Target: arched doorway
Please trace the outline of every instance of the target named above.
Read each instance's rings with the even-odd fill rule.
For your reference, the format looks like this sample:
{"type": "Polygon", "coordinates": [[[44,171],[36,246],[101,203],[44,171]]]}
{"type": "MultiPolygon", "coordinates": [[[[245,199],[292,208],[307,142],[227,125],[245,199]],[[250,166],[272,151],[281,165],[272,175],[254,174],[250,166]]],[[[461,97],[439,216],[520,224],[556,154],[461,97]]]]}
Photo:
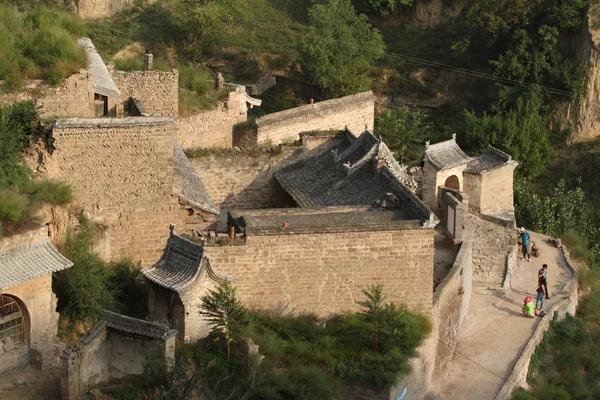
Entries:
{"type": "Polygon", "coordinates": [[[445,182],[444,185],[446,187],[457,190],[460,190],[460,185],[458,177],[455,175],[451,175],[453,176],[448,177],[445,182]]]}
{"type": "Polygon", "coordinates": [[[10,340],[14,345],[25,343],[27,339],[27,315],[24,305],[14,297],[7,295],[0,295],[0,341],[4,343],[10,340]]]}

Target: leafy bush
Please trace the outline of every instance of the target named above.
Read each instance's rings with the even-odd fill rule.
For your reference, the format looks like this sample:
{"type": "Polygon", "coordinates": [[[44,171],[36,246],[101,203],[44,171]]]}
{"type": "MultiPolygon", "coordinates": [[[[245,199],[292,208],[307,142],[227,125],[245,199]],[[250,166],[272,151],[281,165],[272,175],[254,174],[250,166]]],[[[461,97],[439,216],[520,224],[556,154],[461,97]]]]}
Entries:
{"type": "Polygon", "coordinates": [[[87,65],[87,57],[84,50],[77,45],[76,41],[85,31],[84,25],[80,19],[66,12],[39,6],[32,7],[25,11],[21,11],[15,6],[4,3],[0,5],[0,52],[3,56],[0,60],[0,77],[9,88],[19,87],[24,79],[45,79],[54,84],[87,65]]]}
{"type": "Polygon", "coordinates": [[[110,272],[101,258],[90,250],[95,228],[90,221],[83,219],[77,232],[68,231],[65,241],[60,250],[64,256],[73,262],[73,266],[65,271],[55,274],[53,282],[53,291],[57,294],[58,300],[57,310],[62,314],[74,320],[82,320],[95,321],[100,315],[103,309],[113,310],[116,306],[115,297],[111,291],[109,281],[110,272]]]}
{"type": "Polygon", "coordinates": [[[465,111],[465,119],[464,126],[466,147],[471,151],[478,153],[487,152],[487,146],[491,145],[510,154],[514,159],[520,162],[518,169],[518,174],[526,179],[532,179],[539,175],[544,169],[549,160],[552,150],[549,142],[548,119],[543,109],[543,99],[537,91],[532,91],[518,99],[514,107],[502,108],[491,114],[484,113],[479,117],[473,112],[465,111]]]}

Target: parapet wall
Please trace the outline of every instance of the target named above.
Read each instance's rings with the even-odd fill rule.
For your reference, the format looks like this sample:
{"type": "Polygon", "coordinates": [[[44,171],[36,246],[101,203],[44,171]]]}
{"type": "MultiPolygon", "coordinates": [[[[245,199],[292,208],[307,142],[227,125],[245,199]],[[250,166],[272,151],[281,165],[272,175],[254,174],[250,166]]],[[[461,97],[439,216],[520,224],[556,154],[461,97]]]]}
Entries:
{"type": "Polygon", "coordinates": [[[147,113],[154,116],[163,116],[170,117],[177,120],[178,116],[178,85],[179,71],[174,69],[170,71],[136,71],[132,72],[116,71],[112,71],[112,77],[114,82],[121,92],[121,96],[120,101],[125,101],[130,97],[136,97],[140,99],[147,113]]]}
{"type": "Polygon", "coordinates": [[[361,290],[372,284],[383,282],[390,295],[389,300],[399,304],[404,304],[427,315],[431,309],[433,280],[433,229],[416,228],[414,229],[296,234],[247,235],[245,245],[211,246],[206,249],[212,264],[221,271],[235,276],[235,283],[240,300],[248,307],[268,308],[286,312],[311,312],[323,317],[349,310],[358,310],[356,300],[362,299],[361,290]]]}
{"type": "Polygon", "coordinates": [[[453,266],[446,276],[434,291],[431,316],[433,327],[431,335],[419,349],[419,357],[411,360],[412,372],[403,378],[391,389],[390,398],[396,398],[406,387],[406,394],[403,400],[420,400],[424,398],[434,377],[442,372],[447,364],[452,360],[459,341],[461,329],[469,308],[472,291],[472,279],[473,269],[472,258],[473,244],[471,232],[465,230],[465,236],[453,266]]]}
{"type": "Polygon", "coordinates": [[[346,127],[351,131],[356,133],[363,132],[366,127],[373,130],[374,122],[374,94],[370,91],[335,99],[298,107],[292,109],[266,115],[256,120],[257,130],[257,144],[269,143],[277,144],[287,141],[298,140],[301,132],[321,130],[341,130],[346,127]]]}
{"type": "Polygon", "coordinates": [[[183,223],[186,214],[176,197],[172,196],[174,183],[173,160],[173,122],[170,118],[134,117],[130,118],[74,119],[57,121],[52,133],[55,149],[53,153],[44,157],[40,169],[45,171],[45,176],[62,180],[72,187],[75,205],[89,211],[94,221],[105,225],[110,257],[114,260],[128,257],[135,261],[141,261],[143,266],[151,265],[160,257],[164,239],[164,233],[171,223],[183,223]]]}
{"type": "Polygon", "coordinates": [[[245,88],[236,86],[229,94],[226,102],[220,102],[216,109],[180,118],[177,122],[177,128],[176,135],[180,144],[183,149],[197,148],[208,148],[212,147],[229,148],[233,147],[233,129],[234,125],[247,120],[247,112],[245,88]]]}
{"type": "Polygon", "coordinates": [[[40,117],[45,118],[60,117],[58,118],[73,117],[94,117],[94,95],[92,74],[85,70],[81,70],[80,72],[72,75],[64,80],[56,86],[52,86],[40,80],[25,82],[25,88],[17,92],[13,92],[0,95],[0,104],[9,103],[26,100],[34,101],[41,109],[40,117]]]}

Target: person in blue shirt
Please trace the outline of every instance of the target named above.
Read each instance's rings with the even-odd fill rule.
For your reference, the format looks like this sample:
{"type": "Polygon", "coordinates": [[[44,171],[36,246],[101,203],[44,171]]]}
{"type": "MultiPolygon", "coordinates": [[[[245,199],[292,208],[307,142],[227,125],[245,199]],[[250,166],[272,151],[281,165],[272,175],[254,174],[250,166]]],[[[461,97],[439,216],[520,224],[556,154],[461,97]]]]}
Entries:
{"type": "Polygon", "coordinates": [[[530,235],[528,231],[523,227],[519,228],[520,239],[521,237],[522,251],[523,256],[522,260],[531,262],[530,241],[530,235]]]}

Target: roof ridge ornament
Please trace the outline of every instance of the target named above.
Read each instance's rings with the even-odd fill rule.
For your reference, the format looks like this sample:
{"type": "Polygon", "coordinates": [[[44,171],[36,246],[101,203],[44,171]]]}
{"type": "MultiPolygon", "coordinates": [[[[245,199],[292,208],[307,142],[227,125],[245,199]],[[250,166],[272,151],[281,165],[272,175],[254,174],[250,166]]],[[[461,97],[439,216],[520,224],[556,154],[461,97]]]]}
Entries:
{"type": "Polygon", "coordinates": [[[171,235],[175,235],[176,224],[172,223],[170,223],[169,228],[171,235]]]}
{"type": "Polygon", "coordinates": [[[428,141],[425,141],[425,146],[427,149],[430,145],[430,140],[426,140],[428,141]]]}
{"type": "Polygon", "coordinates": [[[452,138],[455,142],[456,140],[456,138],[457,134],[455,133],[452,134],[452,138]]]}

